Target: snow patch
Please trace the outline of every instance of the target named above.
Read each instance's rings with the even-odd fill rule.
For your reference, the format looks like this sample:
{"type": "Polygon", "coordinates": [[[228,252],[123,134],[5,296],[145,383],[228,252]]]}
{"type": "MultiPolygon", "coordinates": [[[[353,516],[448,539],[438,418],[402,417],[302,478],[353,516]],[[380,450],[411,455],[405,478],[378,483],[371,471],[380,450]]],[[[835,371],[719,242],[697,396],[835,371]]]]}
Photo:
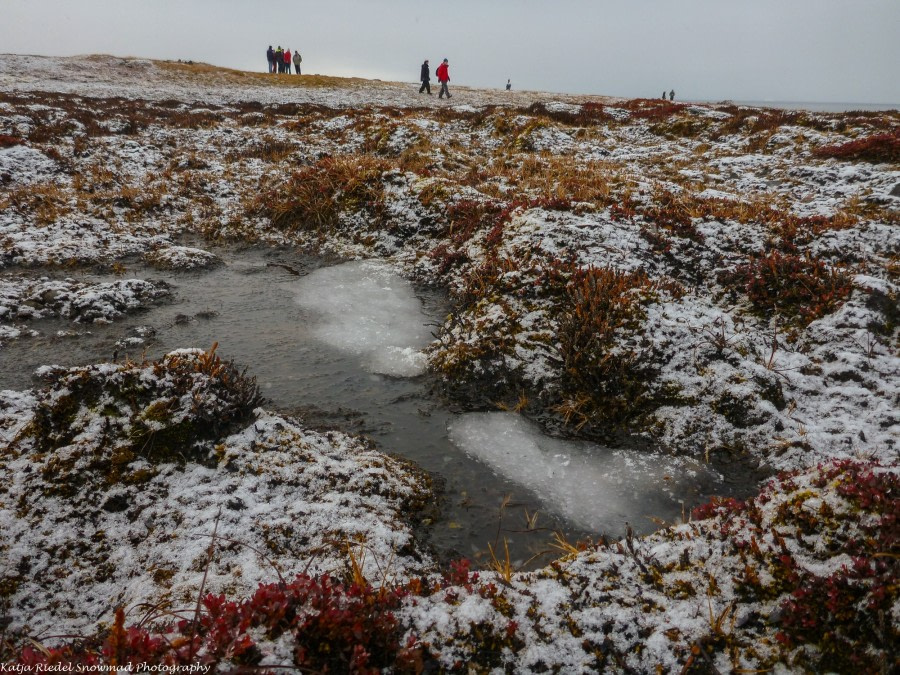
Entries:
{"type": "Polygon", "coordinates": [[[35,183],[55,173],[58,168],[57,163],[38,150],[24,145],[18,145],[0,150],[0,175],[8,174],[12,182],[22,185],[35,183]]]}
{"type": "Polygon", "coordinates": [[[713,481],[713,475],[696,461],[648,452],[606,448],[592,443],[567,441],[546,436],[524,418],[510,413],[472,413],[461,416],[450,425],[450,438],[453,443],[497,472],[531,490],[550,506],[585,529],[602,532],[620,531],[625,522],[641,527],[647,524],[649,518],[680,514],[681,504],[674,495],[684,493],[693,484],[713,481]]]}
{"type": "Polygon", "coordinates": [[[316,270],[295,285],[295,301],[313,314],[313,336],[340,350],[359,355],[366,369],[376,373],[401,377],[413,377],[425,371],[426,358],[421,350],[430,342],[430,333],[426,326],[428,319],[410,284],[392,272],[386,264],[369,261],[358,261],[316,270]]]}

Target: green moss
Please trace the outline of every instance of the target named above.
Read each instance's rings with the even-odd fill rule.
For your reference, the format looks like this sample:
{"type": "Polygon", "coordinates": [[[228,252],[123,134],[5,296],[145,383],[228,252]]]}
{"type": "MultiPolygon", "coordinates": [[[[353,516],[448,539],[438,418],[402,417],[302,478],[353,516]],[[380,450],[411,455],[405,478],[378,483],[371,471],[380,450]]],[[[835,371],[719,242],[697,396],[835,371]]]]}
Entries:
{"type": "Polygon", "coordinates": [[[506,660],[504,656],[517,652],[525,646],[521,638],[516,634],[514,622],[510,622],[505,630],[501,631],[497,625],[486,622],[471,623],[467,634],[463,638],[472,651],[469,669],[473,666],[477,669],[492,669],[503,668],[506,660]]]}
{"type": "Polygon", "coordinates": [[[172,567],[158,567],[152,570],[151,577],[157,585],[169,587],[171,584],[171,580],[174,576],[176,572],[176,568],[172,567]]]}
{"type": "Polygon", "coordinates": [[[100,409],[100,414],[107,417],[117,417],[121,416],[121,411],[115,406],[111,404],[107,404],[100,409]]]}
{"type": "Polygon", "coordinates": [[[139,418],[143,420],[158,422],[166,422],[171,416],[171,410],[177,406],[177,400],[170,398],[159,400],[153,402],[149,405],[140,413],[139,418]]]}

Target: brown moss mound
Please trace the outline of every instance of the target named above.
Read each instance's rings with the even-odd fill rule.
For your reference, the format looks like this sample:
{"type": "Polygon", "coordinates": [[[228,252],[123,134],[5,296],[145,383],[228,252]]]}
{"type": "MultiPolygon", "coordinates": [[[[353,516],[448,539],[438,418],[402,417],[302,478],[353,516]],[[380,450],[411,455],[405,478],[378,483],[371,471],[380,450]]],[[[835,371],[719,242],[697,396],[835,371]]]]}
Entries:
{"type": "Polygon", "coordinates": [[[247,419],[262,400],[254,378],[248,377],[231,362],[225,362],[215,355],[215,346],[208,352],[184,351],[171,354],[156,362],[115,365],[106,364],[72,369],[57,368],[42,373],[48,386],[39,392],[34,417],[24,434],[34,439],[35,461],[44,477],[62,495],[72,495],[93,479],[110,484],[118,482],[133,483],[150,478],[155,471],[146,467],[132,471],[134,461],[140,459],[152,464],[207,460],[210,452],[209,441],[219,437],[247,419]]]}

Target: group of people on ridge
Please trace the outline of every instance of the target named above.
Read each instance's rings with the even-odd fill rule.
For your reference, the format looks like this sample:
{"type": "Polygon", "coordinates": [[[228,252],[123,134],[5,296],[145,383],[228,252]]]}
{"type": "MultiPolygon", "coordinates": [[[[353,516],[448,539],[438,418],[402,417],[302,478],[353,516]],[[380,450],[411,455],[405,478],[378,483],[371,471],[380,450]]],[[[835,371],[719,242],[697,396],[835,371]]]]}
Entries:
{"type": "MultiPolygon", "coordinates": [[[[450,80],[449,73],[449,62],[447,58],[444,58],[442,63],[438,66],[435,72],[436,77],[441,86],[439,94],[439,98],[443,98],[446,93],[447,99],[452,98],[447,85],[450,80]]],[[[421,66],[420,79],[422,85],[418,93],[426,92],[430,95],[432,94],[430,86],[430,70],[428,58],[421,66]]]]}
{"type": "Polygon", "coordinates": [[[275,51],[270,44],[266,53],[269,73],[291,73],[292,63],[296,74],[301,74],[300,65],[303,59],[297,50],[292,54],[290,49],[283,49],[280,45],[275,51]]]}

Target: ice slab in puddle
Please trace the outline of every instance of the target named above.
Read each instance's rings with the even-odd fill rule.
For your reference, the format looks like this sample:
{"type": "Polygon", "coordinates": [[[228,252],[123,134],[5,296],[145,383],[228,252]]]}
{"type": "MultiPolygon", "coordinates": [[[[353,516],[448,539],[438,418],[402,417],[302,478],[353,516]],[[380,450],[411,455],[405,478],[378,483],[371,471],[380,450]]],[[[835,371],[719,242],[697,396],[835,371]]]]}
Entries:
{"type": "Polygon", "coordinates": [[[426,324],[429,320],[409,283],[391,271],[387,265],[373,261],[356,261],[316,270],[297,282],[294,288],[296,302],[312,314],[312,334],[318,339],[340,350],[359,355],[365,368],[371,372],[401,377],[413,377],[425,371],[426,357],[421,351],[432,338],[426,324]]]}
{"type": "Polygon", "coordinates": [[[651,517],[673,522],[682,516],[682,501],[692,501],[693,496],[717,483],[717,477],[703,465],[693,459],[672,457],[664,454],[622,449],[612,449],[586,442],[567,441],[546,436],[536,426],[517,414],[500,412],[463,414],[450,423],[450,441],[469,455],[483,462],[495,472],[529,489],[549,508],[584,530],[613,534],[621,533],[627,521],[640,533],[655,529],[651,517]]]}

